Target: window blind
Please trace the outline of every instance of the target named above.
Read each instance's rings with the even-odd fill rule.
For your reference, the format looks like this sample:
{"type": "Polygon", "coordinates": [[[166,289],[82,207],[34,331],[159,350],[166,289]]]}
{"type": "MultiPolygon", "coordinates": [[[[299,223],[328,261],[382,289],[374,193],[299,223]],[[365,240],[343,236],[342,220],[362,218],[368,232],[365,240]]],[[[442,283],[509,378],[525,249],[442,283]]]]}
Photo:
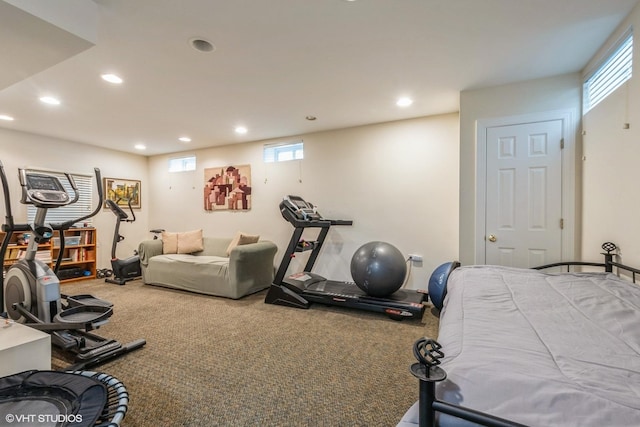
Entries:
{"type": "Polygon", "coordinates": [[[632,77],[633,49],[633,33],[629,32],[620,42],[613,52],[585,81],[583,87],[583,97],[584,101],[583,110],[586,113],[613,92],[624,83],[632,77]]]}

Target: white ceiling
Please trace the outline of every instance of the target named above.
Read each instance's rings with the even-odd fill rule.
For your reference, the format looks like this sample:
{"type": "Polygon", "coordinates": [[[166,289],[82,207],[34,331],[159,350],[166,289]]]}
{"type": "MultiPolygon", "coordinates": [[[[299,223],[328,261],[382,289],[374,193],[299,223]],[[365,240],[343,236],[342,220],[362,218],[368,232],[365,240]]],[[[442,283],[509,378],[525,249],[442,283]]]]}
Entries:
{"type": "Polygon", "coordinates": [[[14,122],[0,122],[1,127],[29,132],[146,155],[162,154],[217,145],[292,136],[324,130],[458,111],[460,91],[580,71],[639,0],[182,0],[96,0],[92,10],[80,10],[78,0],[59,0],[56,17],[45,11],[41,13],[50,23],[26,13],[13,4],[37,14],[38,6],[55,0],[0,0],[0,51],[3,57],[0,69],[0,113],[14,116],[14,122]],[[195,50],[189,42],[194,38],[204,38],[215,45],[215,51],[205,53],[195,50]],[[95,25],[95,41],[68,25],[74,21],[95,25]],[[116,87],[99,79],[103,72],[118,73],[125,82],[116,87]],[[63,103],[55,108],[37,101],[45,94],[57,95],[63,103]],[[399,96],[410,96],[415,102],[405,109],[394,105],[399,96]],[[245,136],[233,133],[238,124],[249,128],[245,136]],[[148,147],[143,153],[132,148],[141,141],[148,147]],[[183,134],[193,138],[189,144],[177,141],[183,134]],[[318,117],[314,122],[305,119],[309,114],[318,117]]]}

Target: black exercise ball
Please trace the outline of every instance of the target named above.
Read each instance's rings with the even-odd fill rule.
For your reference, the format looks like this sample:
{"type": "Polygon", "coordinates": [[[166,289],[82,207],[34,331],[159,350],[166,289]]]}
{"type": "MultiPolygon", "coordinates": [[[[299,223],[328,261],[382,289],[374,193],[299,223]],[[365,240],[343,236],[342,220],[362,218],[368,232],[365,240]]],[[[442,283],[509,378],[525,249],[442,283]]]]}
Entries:
{"type": "Polygon", "coordinates": [[[365,244],[358,249],[353,256],[350,265],[352,277],[357,286],[369,295],[375,297],[384,297],[390,295],[398,290],[402,285],[405,279],[407,269],[405,260],[401,252],[394,246],[388,243],[379,241],[373,241],[365,244]]]}

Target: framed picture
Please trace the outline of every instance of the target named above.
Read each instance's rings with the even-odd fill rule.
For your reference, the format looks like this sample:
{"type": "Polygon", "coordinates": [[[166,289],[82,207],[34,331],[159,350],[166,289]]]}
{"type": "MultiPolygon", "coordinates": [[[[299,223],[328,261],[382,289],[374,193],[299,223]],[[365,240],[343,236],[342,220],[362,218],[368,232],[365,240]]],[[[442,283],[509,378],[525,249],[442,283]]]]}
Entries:
{"type": "Polygon", "coordinates": [[[205,169],[204,197],[203,199],[205,211],[247,211],[251,209],[251,196],[252,192],[251,181],[251,169],[250,165],[230,165],[205,169]]]}
{"type": "Polygon", "coordinates": [[[141,181],[137,180],[122,179],[116,178],[103,178],[103,187],[105,200],[111,200],[115,202],[120,206],[127,207],[129,199],[131,202],[131,207],[135,209],[141,209],[141,181]]]}

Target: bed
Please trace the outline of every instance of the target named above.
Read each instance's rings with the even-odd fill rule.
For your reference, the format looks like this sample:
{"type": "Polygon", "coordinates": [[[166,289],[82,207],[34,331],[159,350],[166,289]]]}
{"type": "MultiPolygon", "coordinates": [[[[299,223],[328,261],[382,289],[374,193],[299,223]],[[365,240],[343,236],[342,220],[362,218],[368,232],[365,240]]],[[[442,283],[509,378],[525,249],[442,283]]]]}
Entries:
{"type": "MultiPolygon", "coordinates": [[[[481,423],[488,425],[571,426],[640,426],[640,286],[609,272],[549,272],[542,270],[489,266],[466,266],[453,269],[444,280],[446,292],[441,312],[438,342],[444,355],[434,361],[446,374],[446,379],[434,382],[436,402],[416,403],[405,415],[398,426],[406,427],[418,424],[421,405],[424,414],[436,408],[433,418],[440,427],[477,425],[463,419],[445,414],[449,404],[453,409],[463,406],[490,416],[481,423]]],[[[616,267],[625,267],[612,262],[609,253],[607,260],[602,266],[611,271],[616,267]]],[[[426,400],[422,387],[428,387],[422,382],[420,399],[426,400]]],[[[633,278],[638,270],[631,269],[633,278]]]]}

